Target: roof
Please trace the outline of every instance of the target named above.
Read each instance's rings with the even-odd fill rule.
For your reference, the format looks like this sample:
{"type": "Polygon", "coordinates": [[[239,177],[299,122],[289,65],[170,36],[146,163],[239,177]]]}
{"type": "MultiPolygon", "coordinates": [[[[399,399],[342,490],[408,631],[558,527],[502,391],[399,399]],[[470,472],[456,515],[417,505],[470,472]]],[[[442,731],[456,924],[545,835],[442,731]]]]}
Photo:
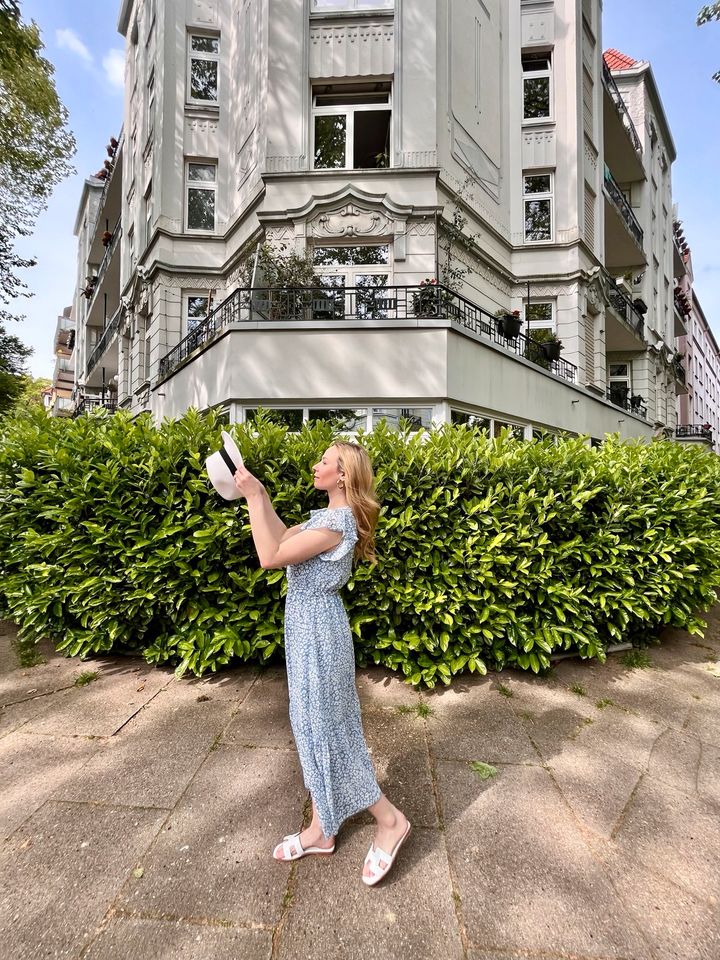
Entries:
{"type": "Polygon", "coordinates": [[[634,66],[639,62],[617,50],[610,48],[604,52],[603,56],[606,64],[611,71],[616,70],[624,70],[634,66]]]}

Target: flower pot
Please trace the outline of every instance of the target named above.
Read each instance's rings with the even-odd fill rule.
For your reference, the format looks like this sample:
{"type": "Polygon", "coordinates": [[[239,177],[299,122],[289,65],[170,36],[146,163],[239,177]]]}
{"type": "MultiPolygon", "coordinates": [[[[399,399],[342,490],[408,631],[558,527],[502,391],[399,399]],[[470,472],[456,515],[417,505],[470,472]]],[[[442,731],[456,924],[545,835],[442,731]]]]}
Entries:
{"type": "Polygon", "coordinates": [[[545,357],[550,361],[559,361],[562,348],[561,342],[556,340],[548,340],[540,343],[540,346],[545,357]]]}
{"type": "Polygon", "coordinates": [[[517,338],[521,330],[523,321],[521,317],[509,313],[497,318],[497,327],[500,334],[507,339],[513,339],[517,338]]]}

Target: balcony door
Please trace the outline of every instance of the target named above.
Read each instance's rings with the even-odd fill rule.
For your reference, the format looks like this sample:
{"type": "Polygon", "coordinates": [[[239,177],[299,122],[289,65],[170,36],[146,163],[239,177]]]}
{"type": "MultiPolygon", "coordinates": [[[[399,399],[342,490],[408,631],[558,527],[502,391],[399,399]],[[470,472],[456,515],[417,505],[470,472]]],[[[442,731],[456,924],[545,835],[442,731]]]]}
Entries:
{"type": "Polygon", "coordinates": [[[364,319],[381,318],[387,315],[387,301],[381,291],[388,286],[390,277],[389,248],[388,244],[354,246],[346,245],[314,247],[313,262],[316,274],[322,278],[326,295],[326,310],[336,317],[342,315],[364,319]],[[339,292],[344,290],[344,296],[339,292]]]}

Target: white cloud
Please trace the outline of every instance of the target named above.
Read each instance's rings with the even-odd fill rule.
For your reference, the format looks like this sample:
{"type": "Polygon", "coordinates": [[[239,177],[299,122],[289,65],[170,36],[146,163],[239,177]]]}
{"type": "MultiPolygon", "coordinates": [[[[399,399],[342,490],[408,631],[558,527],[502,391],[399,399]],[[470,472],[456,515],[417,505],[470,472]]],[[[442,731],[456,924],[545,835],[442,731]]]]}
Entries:
{"type": "Polygon", "coordinates": [[[111,85],[119,89],[124,89],[125,56],[124,51],[117,49],[112,49],[103,57],[102,64],[107,77],[111,85]]]}
{"type": "Polygon", "coordinates": [[[67,28],[56,30],[56,42],[60,48],[66,48],[76,54],[87,63],[93,62],[93,56],[79,37],[73,30],[67,28]]]}

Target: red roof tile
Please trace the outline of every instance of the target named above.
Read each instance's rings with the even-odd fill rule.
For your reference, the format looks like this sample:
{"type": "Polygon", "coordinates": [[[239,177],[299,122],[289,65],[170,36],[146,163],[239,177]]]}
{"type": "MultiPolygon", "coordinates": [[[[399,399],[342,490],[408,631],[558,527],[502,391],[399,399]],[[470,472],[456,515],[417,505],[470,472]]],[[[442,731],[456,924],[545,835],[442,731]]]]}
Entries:
{"type": "Polygon", "coordinates": [[[627,69],[633,66],[638,62],[630,57],[614,49],[610,48],[604,52],[603,56],[606,64],[610,70],[622,70],[627,69]]]}

